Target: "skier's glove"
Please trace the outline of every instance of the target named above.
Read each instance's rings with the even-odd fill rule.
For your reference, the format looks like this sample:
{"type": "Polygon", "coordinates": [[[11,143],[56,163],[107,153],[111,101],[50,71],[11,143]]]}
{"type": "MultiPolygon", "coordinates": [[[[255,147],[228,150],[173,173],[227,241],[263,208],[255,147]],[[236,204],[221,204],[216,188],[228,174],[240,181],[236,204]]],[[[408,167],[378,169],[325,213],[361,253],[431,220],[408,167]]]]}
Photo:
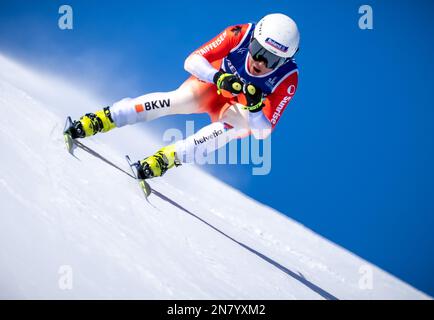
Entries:
{"type": "Polygon", "coordinates": [[[236,95],[242,92],[243,86],[243,84],[241,80],[236,76],[232,74],[221,72],[223,71],[218,71],[214,76],[213,80],[216,85],[218,90],[217,89],[218,94],[222,94],[222,90],[223,92],[223,96],[225,96],[229,97],[227,94],[225,95],[225,91],[230,93],[230,96],[236,95]]]}
{"type": "Polygon", "coordinates": [[[243,109],[248,110],[251,112],[257,112],[261,110],[264,106],[263,99],[264,101],[264,96],[262,90],[254,85],[250,83],[243,85],[243,91],[245,98],[246,101],[243,103],[244,105],[243,109]]]}

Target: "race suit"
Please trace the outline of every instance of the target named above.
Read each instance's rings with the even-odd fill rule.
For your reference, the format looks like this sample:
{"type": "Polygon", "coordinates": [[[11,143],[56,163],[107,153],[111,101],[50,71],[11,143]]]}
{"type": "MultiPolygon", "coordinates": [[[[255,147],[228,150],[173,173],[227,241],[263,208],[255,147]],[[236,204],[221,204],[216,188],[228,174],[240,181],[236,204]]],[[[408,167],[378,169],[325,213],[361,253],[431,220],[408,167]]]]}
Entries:
{"type": "Polygon", "coordinates": [[[249,71],[249,44],[252,38],[255,24],[249,23],[227,27],[224,31],[192,53],[185,61],[184,68],[192,75],[177,89],[170,92],[159,92],[147,94],[133,99],[127,98],[113,104],[111,108],[111,115],[117,127],[142,121],[149,121],[166,115],[206,113],[210,116],[212,123],[187,138],[176,143],[176,152],[179,159],[184,162],[191,161],[192,157],[185,156],[194,154],[199,146],[208,153],[223,146],[231,140],[244,137],[253,134],[256,139],[264,139],[274,130],[283,112],[295,93],[298,85],[298,70],[295,61],[291,59],[281,66],[264,75],[254,76],[249,71]],[[213,78],[218,70],[237,75],[245,83],[251,83],[262,89],[265,98],[263,110],[253,113],[243,109],[238,96],[227,97],[217,93],[217,86],[213,82],[213,78]]]}

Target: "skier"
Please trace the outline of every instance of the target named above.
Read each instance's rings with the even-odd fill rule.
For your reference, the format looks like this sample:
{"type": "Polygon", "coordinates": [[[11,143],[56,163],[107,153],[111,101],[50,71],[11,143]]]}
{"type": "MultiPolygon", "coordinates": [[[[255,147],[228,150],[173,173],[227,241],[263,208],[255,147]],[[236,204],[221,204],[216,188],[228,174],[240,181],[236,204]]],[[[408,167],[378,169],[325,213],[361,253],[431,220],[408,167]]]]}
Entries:
{"type": "Polygon", "coordinates": [[[190,156],[200,149],[209,152],[221,147],[231,140],[241,138],[252,134],[258,139],[264,139],[272,132],[284,110],[296,91],[298,80],[298,68],[293,58],[299,48],[299,32],[295,22],[284,14],[277,13],[266,15],[256,24],[250,23],[231,26],[194,52],[185,61],[184,68],[192,75],[177,89],[170,92],[160,92],[147,94],[133,99],[126,98],[96,112],[86,114],[64,131],[74,139],[88,137],[100,132],[106,132],[112,129],[143,121],[149,121],[163,116],[177,114],[208,113],[213,122],[194,134],[173,144],[163,147],[154,154],[136,163],[138,179],[145,179],[162,176],[167,170],[182,163],[192,161],[190,156]]]}

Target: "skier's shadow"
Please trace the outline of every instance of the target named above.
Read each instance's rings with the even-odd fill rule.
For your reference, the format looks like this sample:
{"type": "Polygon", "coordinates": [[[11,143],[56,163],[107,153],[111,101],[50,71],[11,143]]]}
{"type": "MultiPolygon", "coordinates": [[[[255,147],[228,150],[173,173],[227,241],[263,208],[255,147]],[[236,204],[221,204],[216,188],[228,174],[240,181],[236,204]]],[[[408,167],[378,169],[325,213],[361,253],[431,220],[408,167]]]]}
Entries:
{"type": "Polygon", "coordinates": [[[300,282],[324,298],[328,300],[338,300],[338,298],[304,278],[301,274],[299,275],[280,264],[274,260],[257,251],[241,242],[238,241],[220,230],[198,216],[183,207],[176,202],[162,194],[154,189],[153,188],[151,192],[163,200],[168,202],[197,219],[211,228],[222,235],[231,240],[252,253],[274,266],[288,275],[292,277],[300,282]]]}

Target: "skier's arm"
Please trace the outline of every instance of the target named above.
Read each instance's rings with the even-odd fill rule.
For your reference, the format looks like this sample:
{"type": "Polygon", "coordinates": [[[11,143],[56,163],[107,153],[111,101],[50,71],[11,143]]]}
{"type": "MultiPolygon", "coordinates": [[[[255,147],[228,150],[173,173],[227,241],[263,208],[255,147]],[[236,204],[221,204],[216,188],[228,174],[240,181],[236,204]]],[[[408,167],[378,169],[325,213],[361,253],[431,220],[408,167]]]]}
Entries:
{"type": "Polygon", "coordinates": [[[284,79],[272,93],[268,95],[264,101],[265,106],[263,109],[264,114],[270,122],[273,130],[278,122],[283,112],[293,97],[297,89],[298,83],[298,70],[294,70],[284,79]]]}
{"type": "Polygon", "coordinates": [[[201,80],[212,83],[214,75],[219,71],[211,64],[214,62],[222,59],[228,55],[232,49],[236,47],[240,42],[251,24],[245,24],[243,25],[231,26],[227,28],[221,33],[195,51],[185,60],[184,67],[186,71],[201,80]]]}
{"type": "Polygon", "coordinates": [[[249,110],[249,127],[253,136],[257,139],[265,139],[271,134],[272,128],[270,121],[267,119],[262,110],[265,106],[264,101],[264,96],[263,92],[260,88],[256,86],[251,83],[243,85],[243,94],[245,95],[239,97],[238,101],[243,105],[242,109],[249,110]]]}
{"type": "Polygon", "coordinates": [[[264,114],[263,111],[253,113],[249,113],[249,126],[251,130],[251,132],[256,139],[265,139],[270,135],[272,130],[272,126],[270,122],[264,114]]]}
{"type": "Polygon", "coordinates": [[[213,67],[203,56],[196,54],[191,54],[185,61],[184,65],[184,69],[191,74],[201,80],[207,82],[212,83],[214,75],[219,71],[213,67]]]}

